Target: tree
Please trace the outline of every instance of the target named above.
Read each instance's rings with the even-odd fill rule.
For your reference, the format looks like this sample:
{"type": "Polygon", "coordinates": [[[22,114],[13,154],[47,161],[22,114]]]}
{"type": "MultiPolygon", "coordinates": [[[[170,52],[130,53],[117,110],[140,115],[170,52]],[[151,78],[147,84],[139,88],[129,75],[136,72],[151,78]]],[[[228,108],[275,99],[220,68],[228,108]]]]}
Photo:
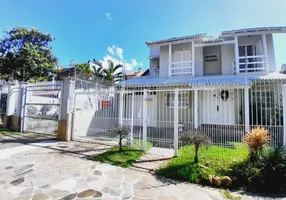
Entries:
{"type": "Polygon", "coordinates": [[[83,64],[75,65],[76,69],[77,77],[88,80],[89,79],[92,77],[94,72],[90,69],[90,67],[89,63],[87,64],[83,64]]]}
{"type": "Polygon", "coordinates": [[[117,135],[119,138],[119,151],[122,151],[123,150],[122,145],[123,147],[122,142],[122,140],[128,136],[130,132],[130,129],[128,127],[119,125],[116,125],[116,126],[110,129],[109,132],[112,135],[117,135]]]}
{"type": "Polygon", "coordinates": [[[93,68],[94,74],[96,77],[100,77],[113,82],[118,82],[122,80],[122,76],[123,76],[122,70],[123,66],[120,64],[119,64],[115,66],[113,62],[109,60],[108,63],[108,67],[107,69],[103,68],[102,63],[97,62],[96,65],[98,65],[97,69],[96,67],[93,68]]]}
{"type": "Polygon", "coordinates": [[[30,81],[33,80],[38,81],[42,81],[51,80],[54,76],[56,72],[57,59],[52,53],[51,48],[48,44],[54,40],[51,35],[47,33],[43,33],[38,30],[34,28],[18,27],[18,26],[10,30],[4,31],[4,38],[0,40],[0,70],[1,78],[8,80],[30,81]]]}
{"type": "Polygon", "coordinates": [[[41,114],[42,115],[47,115],[48,112],[52,109],[52,105],[44,105],[44,107],[43,105],[39,111],[41,114]]]}
{"type": "Polygon", "coordinates": [[[198,157],[199,147],[203,145],[207,145],[211,144],[211,140],[210,139],[205,133],[198,131],[187,131],[183,133],[182,132],[181,138],[181,142],[182,140],[183,145],[188,145],[193,144],[195,148],[195,152],[194,161],[196,163],[198,163],[198,157]]]}
{"type": "Polygon", "coordinates": [[[31,105],[27,107],[27,112],[28,116],[35,116],[38,112],[38,110],[36,106],[33,106],[31,105]]]}

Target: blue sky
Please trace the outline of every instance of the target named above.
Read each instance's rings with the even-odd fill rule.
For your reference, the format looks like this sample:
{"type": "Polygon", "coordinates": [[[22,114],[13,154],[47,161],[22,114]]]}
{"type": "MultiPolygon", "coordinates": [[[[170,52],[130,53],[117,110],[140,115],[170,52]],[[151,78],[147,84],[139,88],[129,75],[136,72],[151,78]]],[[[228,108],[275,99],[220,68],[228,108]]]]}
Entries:
{"type": "MultiPolygon", "coordinates": [[[[126,61],[128,68],[133,67],[134,70],[141,66],[145,69],[149,67],[148,57],[149,51],[145,43],[147,41],[167,38],[177,36],[181,36],[205,32],[210,35],[217,35],[220,31],[241,28],[261,26],[267,26],[286,25],[286,0],[280,0],[169,0],[146,0],[142,1],[132,0],[71,0],[67,1],[57,0],[42,1],[36,0],[0,0],[1,9],[0,16],[0,30],[14,27],[15,25],[31,27],[36,27],[42,31],[51,33],[56,39],[52,44],[54,53],[59,59],[59,65],[67,67],[71,59],[78,63],[92,59],[103,60],[111,59],[118,60],[122,58],[126,61]]],[[[274,41],[275,45],[276,63],[279,68],[282,63],[286,63],[286,34],[275,35],[274,41]]]]}

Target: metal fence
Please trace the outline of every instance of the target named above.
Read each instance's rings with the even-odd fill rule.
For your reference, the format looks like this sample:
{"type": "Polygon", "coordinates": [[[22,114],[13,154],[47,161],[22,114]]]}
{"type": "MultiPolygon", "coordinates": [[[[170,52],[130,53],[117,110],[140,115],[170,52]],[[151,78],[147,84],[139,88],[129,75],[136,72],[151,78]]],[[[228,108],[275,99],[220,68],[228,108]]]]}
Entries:
{"type": "Polygon", "coordinates": [[[283,114],[282,91],[283,80],[252,80],[252,83],[248,85],[232,86],[222,84],[218,87],[214,87],[194,88],[187,86],[176,87],[170,86],[147,88],[139,87],[127,88],[115,90],[115,87],[111,87],[100,90],[86,91],[78,91],[75,93],[74,118],[74,125],[73,134],[74,138],[86,138],[107,141],[117,141],[116,136],[110,134],[108,130],[115,125],[121,124],[130,127],[130,136],[127,141],[131,142],[136,140],[143,143],[143,148],[149,142],[155,147],[174,149],[176,154],[178,149],[181,145],[180,135],[186,131],[200,131],[206,134],[211,138],[213,145],[217,145],[225,147],[232,147],[234,143],[241,143],[244,135],[249,131],[257,127],[263,127],[267,129],[271,137],[271,144],[280,146],[283,142],[283,114]]]}
{"type": "Polygon", "coordinates": [[[62,81],[52,81],[54,82],[49,82],[31,83],[24,86],[23,90],[22,109],[23,107],[22,114],[22,131],[26,131],[39,133],[50,134],[56,134],[58,129],[58,120],[60,116],[61,97],[62,81]]]}

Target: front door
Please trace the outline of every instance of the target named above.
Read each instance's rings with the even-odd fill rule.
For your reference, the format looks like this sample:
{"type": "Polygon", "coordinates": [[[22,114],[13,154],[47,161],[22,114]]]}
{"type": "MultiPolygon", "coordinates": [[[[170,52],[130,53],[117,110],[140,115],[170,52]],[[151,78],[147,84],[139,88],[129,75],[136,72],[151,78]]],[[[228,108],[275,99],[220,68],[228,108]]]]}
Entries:
{"type": "Polygon", "coordinates": [[[202,92],[201,101],[202,102],[201,107],[201,119],[202,123],[207,124],[231,125],[235,125],[234,101],[233,94],[234,94],[233,90],[214,90],[210,91],[204,91],[202,92]]]}

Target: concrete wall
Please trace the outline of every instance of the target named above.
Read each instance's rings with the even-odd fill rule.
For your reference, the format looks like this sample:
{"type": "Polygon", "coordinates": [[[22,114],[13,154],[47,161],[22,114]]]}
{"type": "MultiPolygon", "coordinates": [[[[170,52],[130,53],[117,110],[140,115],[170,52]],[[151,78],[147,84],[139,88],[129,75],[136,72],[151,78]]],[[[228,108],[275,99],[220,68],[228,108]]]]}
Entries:
{"type": "Polygon", "coordinates": [[[217,55],[217,61],[208,62],[204,62],[203,73],[205,75],[210,75],[214,74],[215,75],[220,74],[222,73],[221,60],[221,46],[219,45],[215,46],[211,46],[205,47],[203,49],[203,57],[207,56],[208,55],[217,55]]]}
{"type": "Polygon", "coordinates": [[[160,47],[151,47],[150,50],[150,57],[154,57],[155,58],[160,56],[160,47]]]}
{"type": "Polygon", "coordinates": [[[274,72],[276,71],[276,67],[275,54],[274,50],[273,35],[271,34],[267,34],[266,37],[267,44],[268,50],[268,58],[269,68],[270,72],[274,72]]]}
{"type": "Polygon", "coordinates": [[[235,59],[235,57],[234,44],[226,44],[221,46],[221,52],[222,56],[221,57],[222,75],[228,75],[233,74],[233,62],[235,59]]]}
{"type": "Polygon", "coordinates": [[[203,76],[203,47],[196,47],[195,50],[195,76],[203,76]]]}
{"type": "Polygon", "coordinates": [[[160,49],[160,75],[158,76],[163,77],[168,77],[169,75],[169,47],[167,46],[161,46],[160,49]]]}

